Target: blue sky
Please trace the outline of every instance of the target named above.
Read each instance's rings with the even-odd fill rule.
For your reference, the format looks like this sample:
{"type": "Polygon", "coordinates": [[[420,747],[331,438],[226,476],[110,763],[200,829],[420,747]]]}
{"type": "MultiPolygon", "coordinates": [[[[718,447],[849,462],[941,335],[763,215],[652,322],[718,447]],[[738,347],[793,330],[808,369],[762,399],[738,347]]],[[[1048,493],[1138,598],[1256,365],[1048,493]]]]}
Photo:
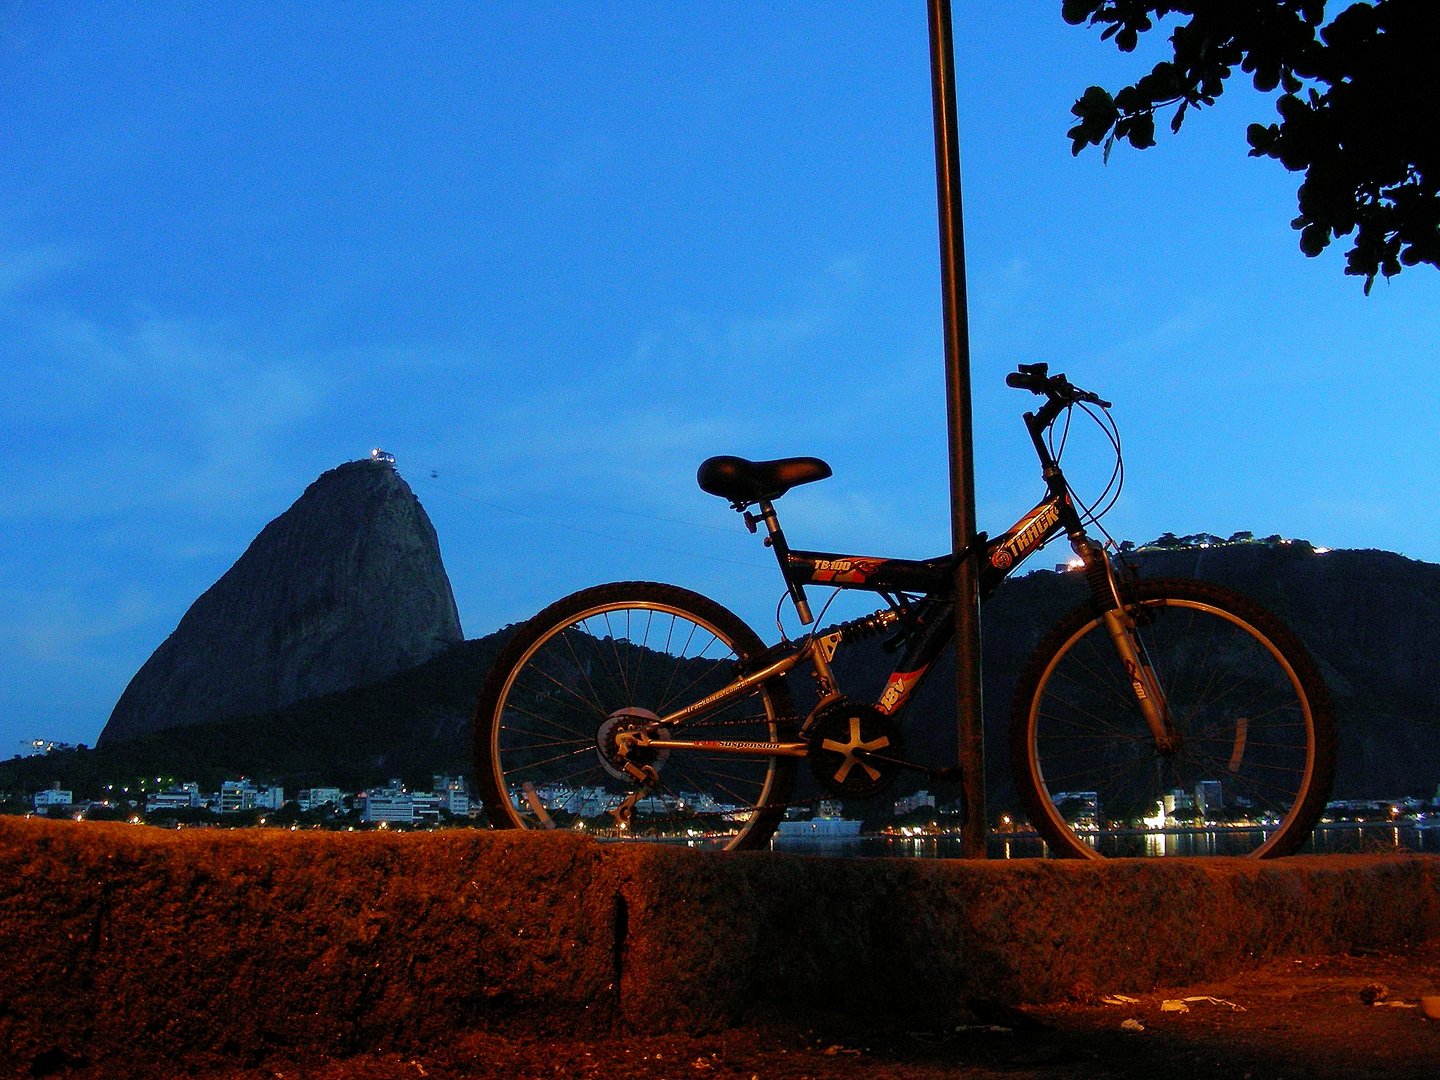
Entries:
{"type": "MultiPolygon", "coordinates": [[[[871,554],[927,557],[947,547],[949,523],[932,131],[924,2],[361,3],[11,3],[0,6],[0,315],[6,491],[0,503],[0,757],[30,736],[93,743],[124,685],[192,603],[320,472],[384,446],[434,519],[467,636],[481,636],[582,585],[627,577],[673,581],[715,595],[771,638],[779,582],[768,557],[724,504],[694,487],[694,467],[710,453],[822,455],[836,476],[788,496],[779,509],[793,544],[871,554]]],[[[1127,450],[1128,486],[1107,524],[1117,538],[1247,529],[1440,561],[1432,419],[1440,314],[1434,271],[1411,270],[1367,296],[1341,272],[1343,246],[1307,261],[1290,229],[1297,177],[1245,155],[1244,126],[1272,108],[1240,85],[1152,151],[1069,154],[1069,105],[1092,82],[1116,86],[1155,61],[1159,41],[1130,58],[1059,18],[1059,1],[1010,5],[954,0],[981,525],[999,530],[1033,502],[1040,490],[1018,415],[1028,402],[1002,382],[1015,363],[1045,360],[1113,400],[1127,450]]],[[[1078,439],[1069,454],[1079,481],[1108,467],[1100,444],[1078,439]]]]}

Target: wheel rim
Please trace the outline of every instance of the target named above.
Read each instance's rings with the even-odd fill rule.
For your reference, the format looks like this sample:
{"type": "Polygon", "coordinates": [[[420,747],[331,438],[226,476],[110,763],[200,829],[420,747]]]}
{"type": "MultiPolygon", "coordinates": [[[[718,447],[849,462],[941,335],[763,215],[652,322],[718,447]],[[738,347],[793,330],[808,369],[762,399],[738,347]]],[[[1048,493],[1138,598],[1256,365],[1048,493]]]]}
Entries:
{"type": "Polygon", "coordinates": [[[1042,795],[1039,826],[1072,853],[1093,857],[1156,854],[1265,854],[1286,840],[1304,804],[1313,777],[1315,746],[1313,715],[1297,673],[1278,647],[1255,627],[1223,609],[1198,601],[1173,598],[1137,606],[1140,642],[1164,689],[1179,744],[1171,755],[1158,754],[1105,629],[1099,619],[1081,627],[1059,649],[1044,672],[1029,718],[1030,762],[1035,789],[1042,795]]]}
{"type": "MultiPolygon", "coordinates": [[[[665,841],[724,847],[744,846],[749,837],[768,833],[779,814],[779,772],[791,766],[774,758],[746,758],[698,752],[647,751],[635,760],[656,770],[660,783],[636,804],[624,831],[612,813],[638,786],[623,774],[616,751],[616,733],[645,725],[724,686],[732,677],[740,652],[733,635],[706,618],[663,602],[630,601],[594,606],[544,632],[516,664],[500,696],[491,744],[497,790],[509,794],[507,812],[518,827],[581,830],[602,838],[665,841]]],[[[761,688],[672,732],[657,732],[658,737],[776,741],[780,733],[773,701],[761,688]]]]}

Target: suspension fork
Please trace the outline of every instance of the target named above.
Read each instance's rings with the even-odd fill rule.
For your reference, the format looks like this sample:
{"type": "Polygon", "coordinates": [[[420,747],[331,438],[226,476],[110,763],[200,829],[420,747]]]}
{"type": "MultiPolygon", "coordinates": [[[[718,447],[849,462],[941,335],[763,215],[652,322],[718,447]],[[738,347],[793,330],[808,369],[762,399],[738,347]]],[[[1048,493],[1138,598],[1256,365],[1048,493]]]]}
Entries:
{"type": "Polygon", "coordinates": [[[1179,739],[1171,718],[1163,688],[1138,637],[1136,620],[1122,602],[1110,560],[1101,546],[1083,535],[1072,543],[1082,561],[1094,602],[1101,613],[1101,618],[1130,684],[1130,690],[1154,740],[1157,752],[1168,756],[1177,749],[1179,739]]]}

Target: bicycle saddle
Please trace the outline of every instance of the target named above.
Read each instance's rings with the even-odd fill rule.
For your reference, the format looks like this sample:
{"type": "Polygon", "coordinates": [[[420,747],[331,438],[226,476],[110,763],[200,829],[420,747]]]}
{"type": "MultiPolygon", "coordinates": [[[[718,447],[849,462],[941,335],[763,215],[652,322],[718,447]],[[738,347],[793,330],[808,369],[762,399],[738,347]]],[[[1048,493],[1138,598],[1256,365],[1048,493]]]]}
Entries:
{"type": "Polygon", "coordinates": [[[702,491],[725,498],[738,508],[759,502],[777,499],[793,487],[832,476],[830,465],[815,457],[796,457],[757,462],[734,456],[715,456],[704,461],[697,471],[697,481],[702,491]]]}

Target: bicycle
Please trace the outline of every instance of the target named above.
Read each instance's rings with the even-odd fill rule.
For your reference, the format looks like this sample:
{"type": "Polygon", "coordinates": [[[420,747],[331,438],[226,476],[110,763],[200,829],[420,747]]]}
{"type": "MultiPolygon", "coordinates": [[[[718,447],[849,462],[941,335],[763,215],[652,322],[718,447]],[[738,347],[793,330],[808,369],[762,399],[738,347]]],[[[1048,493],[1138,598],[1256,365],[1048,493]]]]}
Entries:
{"type": "Polygon", "coordinates": [[[954,560],[975,558],[982,602],[1032,554],[1063,533],[1080,561],[1090,597],[1044,636],[1021,673],[1010,719],[1010,763],[1029,824],[1056,856],[1097,858],[1133,852],[1179,802],[1227,834],[1230,850],[1259,857],[1293,854],[1306,840],[1326,802],[1334,770],[1336,734],[1326,685],[1298,637],[1253,600],[1216,584],[1180,579],[1142,580],[1088,533],[1104,515],[1123,486],[1123,457],[1109,402],[1035,363],[1008,374],[1006,383],[1045,399],[1023,418],[1041,466],[1046,496],[1001,535],[925,561],[792,549],[782,531],[774,504],[790,490],[831,476],[828,464],[811,456],[756,462],[729,456],[708,458],[696,474],[700,488],[727,501],[775,553],[788,597],[803,627],[815,625],[806,586],[877,592],[886,605],[870,614],[767,647],[742,620],[709,598],[667,583],[623,582],[584,589],[551,605],[514,631],[479,694],[473,731],[475,778],[490,824],[504,828],[574,829],[623,840],[680,841],[738,850],[764,846],[789,808],[800,761],[806,760],[825,799],[876,796],[903,770],[918,769],[933,781],[955,780],[958,770],[909,762],[901,753],[898,721],[953,634],[954,560]],[[1100,424],[1114,447],[1117,465],[1104,492],[1088,506],[1075,497],[1059,464],[1074,409],[1100,424]],[[900,657],[876,701],[851,701],[838,686],[832,663],[841,647],[882,634],[900,657]],[[804,665],[815,679],[816,705],[798,716],[786,675],[804,665]]]}

